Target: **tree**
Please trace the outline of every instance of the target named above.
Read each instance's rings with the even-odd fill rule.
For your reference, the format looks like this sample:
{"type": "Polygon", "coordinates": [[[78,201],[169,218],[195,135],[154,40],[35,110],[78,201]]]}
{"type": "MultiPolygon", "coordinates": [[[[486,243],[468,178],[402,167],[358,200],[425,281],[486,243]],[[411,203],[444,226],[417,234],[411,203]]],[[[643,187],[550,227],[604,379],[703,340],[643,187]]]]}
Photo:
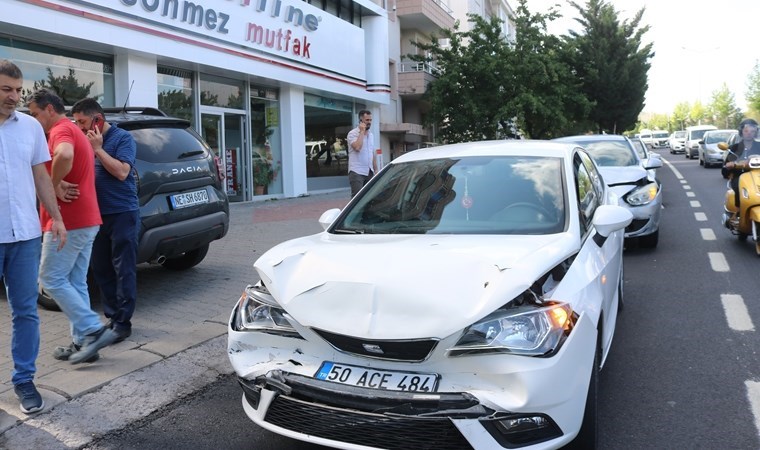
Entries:
{"type": "Polygon", "coordinates": [[[581,15],[575,20],[585,28],[582,32],[570,31],[567,41],[573,50],[573,67],[582,83],[585,96],[594,103],[589,118],[599,132],[609,132],[618,133],[628,129],[633,129],[644,106],[645,93],[648,87],[647,73],[651,65],[650,60],[654,55],[651,44],[642,44],[643,35],[649,30],[649,26],[640,26],[645,8],[640,9],[630,22],[626,20],[620,22],[615,8],[603,0],[588,0],[585,7],[571,1],[570,3],[581,15]]]}
{"type": "Polygon", "coordinates": [[[448,47],[443,47],[437,36],[432,35],[429,43],[414,42],[424,55],[407,55],[412,60],[432,63],[438,69],[437,78],[428,85],[424,97],[430,104],[430,112],[426,117],[426,124],[438,125],[438,137],[446,143],[503,138],[506,134],[515,112],[509,107],[508,76],[505,53],[506,49],[497,18],[487,22],[483,18],[470,15],[469,20],[475,23],[469,32],[460,32],[460,22],[456,22],[454,28],[440,30],[442,37],[448,40],[448,47]]]}
{"type": "Polygon", "coordinates": [[[674,130],[683,129],[687,126],[689,119],[689,115],[690,107],[687,102],[679,102],[674,108],[673,112],[671,116],[671,120],[674,130]]]}
{"type": "Polygon", "coordinates": [[[586,118],[592,107],[591,102],[583,95],[581,83],[569,64],[569,47],[564,45],[561,40],[547,32],[547,21],[553,20],[559,16],[552,8],[548,14],[531,14],[527,8],[525,0],[519,0],[515,16],[516,40],[508,53],[509,68],[513,75],[513,98],[516,120],[520,129],[530,138],[551,138],[569,134],[576,134],[587,130],[586,118]]]}
{"type": "Polygon", "coordinates": [[[755,66],[748,76],[747,89],[747,98],[748,108],[753,112],[760,115],[760,61],[756,61],[755,66]]]}
{"type": "Polygon", "coordinates": [[[413,43],[422,51],[417,55],[407,55],[412,60],[431,63],[438,68],[437,78],[428,85],[424,98],[430,103],[430,112],[426,117],[426,124],[438,125],[438,137],[445,143],[513,137],[515,128],[528,137],[537,138],[554,137],[573,127],[576,118],[585,116],[590,106],[580,91],[580,85],[561,56],[564,49],[560,40],[546,32],[546,21],[558,16],[555,12],[531,15],[526,6],[526,0],[519,0],[515,18],[516,42],[508,42],[502,34],[501,20],[494,17],[488,20],[476,15],[467,16],[473,25],[470,31],[460,32],[458,22],[452,30],[441,30],[442,37],[448,39],[448,46],[442,47],[438,36],[432,35],[429,43],[419,42],[413,43]]]}
{"type": "Polygon", "coordinates": [[[48,74],[47,80],[40,80],[34,81],[32,91],[24,93],[25,97],[30,95],[35,91],[44,88],[54,91],[62,100],[65,105],[70,106],[82,99],[90,97],[90,90],[95,83],[91,82],[87,84],[80,84],[76,77],[75,69],[68,69],[68,75],[56,76],[53,74],[52,70],[49,66],[46,70],[48,74]]]}
{"type": "Polygon", "coordinates": [[[689,119],[690,123],[695,124],[702,124],[702,121],[706,119],[708,115],[707,109],[702,105],[701,101],[697,100],[691,107],[689,111],[689,119]]]}
{"type": "Polygon", "coordinates": [[[738,125],[739,120],[736,120],[736,110],[738,109],[736,104],[734,94],[730,92],[726,83],[723,83],[722,87],[712,93],[711,102],[709,109],[715,125],[726,128],[732,128],[738,125]]]}

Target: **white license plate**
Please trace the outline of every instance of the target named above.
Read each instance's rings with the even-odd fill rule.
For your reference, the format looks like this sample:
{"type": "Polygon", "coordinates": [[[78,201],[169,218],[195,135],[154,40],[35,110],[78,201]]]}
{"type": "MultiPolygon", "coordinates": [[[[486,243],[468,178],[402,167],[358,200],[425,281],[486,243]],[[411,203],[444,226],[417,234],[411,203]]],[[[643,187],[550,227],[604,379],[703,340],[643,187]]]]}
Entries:
{"type": "Polygon", "coordinates": [[[436,392],[439,376],[435,374],[389,371],[374,369],[325,361],[315,375],[316,379],[354,386],[384,390],[412,392],[436,392]]]}
{"type": "Polygon", "coordinates": [[[173,195],[170,198],[173,209],[178,209],[187,207],[199,204],[204,204],[209,202],[208,194],[206,190],[200,190],[196,191],[173,195]]]}

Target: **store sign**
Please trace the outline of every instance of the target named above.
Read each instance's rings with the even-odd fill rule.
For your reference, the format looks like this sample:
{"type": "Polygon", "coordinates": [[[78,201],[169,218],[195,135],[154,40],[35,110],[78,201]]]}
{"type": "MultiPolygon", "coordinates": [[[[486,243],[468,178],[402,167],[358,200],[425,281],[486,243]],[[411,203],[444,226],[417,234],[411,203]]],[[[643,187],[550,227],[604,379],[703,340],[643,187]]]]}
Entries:
{"type": "Polygon", "coordinates": [[[364,52],[364,34],[361,29],[301,0],[105,0],[98,2],[78,0],[65,0],[73,3],[89,5],[96,9],[149,24],[176,33],[219,42],[261,52],[360,79],[365,79],[364,58],[346,57],[351,54],[361,56],[364,52]],[[335,54],[347,56],[334,58],[335,54]]]}

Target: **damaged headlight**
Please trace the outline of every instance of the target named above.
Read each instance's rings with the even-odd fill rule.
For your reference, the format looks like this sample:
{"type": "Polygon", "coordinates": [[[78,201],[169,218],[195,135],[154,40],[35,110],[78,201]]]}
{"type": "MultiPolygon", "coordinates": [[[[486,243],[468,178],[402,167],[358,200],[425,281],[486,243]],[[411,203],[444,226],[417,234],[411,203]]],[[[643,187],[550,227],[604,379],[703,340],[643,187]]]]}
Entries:
{"type": "Polygon", "coordinates": [[[234,325],[235,331],[256,331],[288,336],[293,337],[301,337],[285,316],[284,310],[279,306],[263,283],[259,283],[255,285],[249,285],[245,290],[239,301],[234,325]]]}
{"type": "Polygon", "coordinates": [[[450,355],[454,356],[466,353],[481,352],[501,352],[531,356],[547,356],[556,352],[569,334],[578,318],[568,304],[561,302],[551,303],[547,302],[542,305],[524,305],[514,308],[500,309],[466,329],[462,337],[453,348],[449,349],[450,355]]]}
{"type": "Polygon", "coordinates": [[[656,197],[658,190],[657,184],[653,182],[635,189],[625,196],[625,201],[632,206],[640,206],[645,205],[653,201],[656,197]]]}

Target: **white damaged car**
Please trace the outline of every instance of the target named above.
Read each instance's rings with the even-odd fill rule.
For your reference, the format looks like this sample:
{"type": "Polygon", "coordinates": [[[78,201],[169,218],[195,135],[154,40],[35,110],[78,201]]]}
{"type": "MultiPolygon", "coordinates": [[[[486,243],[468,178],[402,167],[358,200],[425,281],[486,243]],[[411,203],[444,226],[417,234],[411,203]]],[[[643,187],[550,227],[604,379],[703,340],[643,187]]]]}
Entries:
{"type": "Polygon", "coordinates": [[[494,141],[451,145],[417,150],[391,161],[343,210],[327,210],[320,219],[325,232],[281,243],[262,255],[253,266],[260,281],[247,287],[231,313],[228,334],[228,354],[243,391],[242,406],[253,423],[279,434],[321,445],[347,449],[553,449],[572,443],[586,449],[596,446],[597,375],[610,350],[619,308],[623,301],[623,230],[633,218],[604,183],[592,159],[577,145],[540,141],[494,141]]]}

